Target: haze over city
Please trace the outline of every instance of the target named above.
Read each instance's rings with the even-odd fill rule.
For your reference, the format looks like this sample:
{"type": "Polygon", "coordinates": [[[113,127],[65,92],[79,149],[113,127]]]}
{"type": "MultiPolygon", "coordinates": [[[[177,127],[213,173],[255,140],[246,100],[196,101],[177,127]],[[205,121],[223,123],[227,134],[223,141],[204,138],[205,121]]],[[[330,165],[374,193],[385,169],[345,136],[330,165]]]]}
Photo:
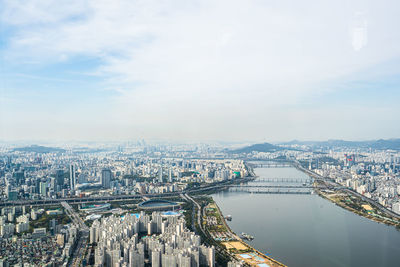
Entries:
{"type": "Polygon", "coordinates": [[[12,1],[2,0],[1,4],[0,85],[0,140],[126,140],[141,138],[170,140],[285,141],[294,139],[309,140],[339,139],[360,140],[398,137],[400,126],[398,122],[400,91],[399,69],[400,41],[398,1],[211,1],[106,1],[12,1]]]}
{"type": "Polygon", "coordinates": [[[400,77],[400,1],[340,0],[333,1],[301,0],[0,0],[0,267],[84,267],[336,267],[340,266],[393,267],[400,263],[400,77]]]}

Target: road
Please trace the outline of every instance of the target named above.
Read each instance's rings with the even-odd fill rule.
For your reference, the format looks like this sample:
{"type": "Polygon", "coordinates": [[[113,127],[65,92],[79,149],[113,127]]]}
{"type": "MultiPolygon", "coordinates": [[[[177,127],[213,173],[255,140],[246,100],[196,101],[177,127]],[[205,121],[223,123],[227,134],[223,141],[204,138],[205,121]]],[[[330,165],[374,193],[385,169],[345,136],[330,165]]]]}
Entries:
{"type": "Polygon", "coordinates": [[[191,224],[191,228],[194,233],[196,229],[195,226],[196,215],[195,212],[195,202],[191,201],[187,196],[186,198],[186,194],[184,195],[185,194],[180,194],[180,197],[185,200],[189,202],[189,201],[192,202],[192,212],[191,217],[192,215],[191,224]]]}
{"type": "Polygon", "coordinates": [[[78,231],[78,239],[75,247],[71,257],[69,261],[68,266],[72,266],[77,267],[81,265],[81,261],[84,257],[86,253],[88,242],[89,233],[89,229],[87,226],[76,212],[67,202],[63,201],[62,200],[61,204],[64,208],[66,212],[66,213],[70,218],[71,219],[73,224],[77,227],[78,231]]]}
{"type": "MultiPolygon", "coordinates": [[[[181,197],[193,203],[197,208],[197,223],[199,227],[199,229],[203,234],[205,236],[209,236],[207,237],[213,240],[211,236],[208,234],[206,232],[203,227],[201,222],[202,214],[202,209],[200,205],[191,197],[186,193],[181,197]]],[[[215,246],[215,251],[221,255],[225,258],[232,260],[236,260],[235,257],[230,254],[229,253],[226,249],[222,248],[218,245],[215,246]]],[[[194,227],[194,220],[192,220],[192,223],[193,227],[194,227]]],[[[194,208],[193,211],[193,215],[195,211],[195,209],[194,208]]],[[[193,228],[193,229],[197,229],[195,228],[193,228]]]]}
{"type": "Polygon", "coordinates": [[[65,202],[69,204],[92,203],[107,202],[127,200],[139,200],[143,198],[155,198],[172,196],[176,196],[182,193],[191,193],[205,191],[219,188],[228,186],[233,183],[241,183],[250,181],[254,179],[252,176],[248,178],[244,178],[219,182],[214,183],[203,186],[192,188],[187,190],[168,193],[156,194],[145,194],[123,195],[116,195],[96,197],[84,197],[80,198],[76,197],[53,199],[31,200],[4,201],[0,201],[0,207],[23,206],[34,206],[57,205],[61,203],[61,202],[65,202]]]}
{"type": "Polygon", "coordinates": [[[61,204],[64,208],[67,214],[71,219],[72,220],[74,225],[79,229],[86,230],[90,230],[80,217],[75,211],[67,202],[63,201],[62,200],[61,204]]]}
{"type": "Polygon", "coordinates": [[[376,207],[382,212],[395,218],[400,219],[400,215],[395,213],[392,211],[383,206],[372,199],[368,198],[361,194],[357,192],[343,186],[333,181],[332,179],[321,176],[311,171],[306,169],[303,167],[298,163],[297,162],[296,166],[298,169],[308,174],[312,177],[325,183],[328,189],[330,189],[338,191],[343,191],[347,193],[360,198],[364,201],[376,207]]]}
{"type": "MultiPolygon", "coordinates": [[[[191,201],[197,208],[197,222],[202,232],[204,232],[203,227],[202,229],[201,218],[201,210],[202,210],[200,205],[191,197],[187,194],[183,194],[185,195],[182,195],[185,199],[191,201]]],[[[195,210],[194,208],[193,211],[195,210]]],[[[193,229],[195,229],[194,227],[193,229]]]]}

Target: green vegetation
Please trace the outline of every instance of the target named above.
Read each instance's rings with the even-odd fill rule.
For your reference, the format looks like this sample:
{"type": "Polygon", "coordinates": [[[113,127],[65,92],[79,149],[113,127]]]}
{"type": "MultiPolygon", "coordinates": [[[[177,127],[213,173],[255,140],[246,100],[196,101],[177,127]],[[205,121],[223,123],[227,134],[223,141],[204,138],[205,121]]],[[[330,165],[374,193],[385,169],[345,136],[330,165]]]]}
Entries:
{"type": "Polygon", "coordinates": [[[137,200],[132,200],[120,201],[116,201],[110,202],[111,206],[112,209],[119,208],[125,209],[126,208],[131,209],[135,209],[136,211],[136,205],[135,207],[133,206],[141,202],[141,200],[139,199],[137,200]]]}
{"type": "MultiPolygon", "coordinates": [[[[206,229],[205,233],[201,231],[196,219],[195,224],[195,226],[197,230],[196,232],[200,235],[202,240],[209,245],[212,246],[212,245],[221,249],[216,249],[216,255],[215,253],[217,266],[227,266],[227,264],[231,259],[231,257],[225,247],[223,246],[218,242],[214,240],[207,230],[206,229]]],[[[211,204],[215,204],[213,198],[207,195],[196,196],[196,202],[200,205],[202,209],[208,205],[211,204]]],[[[201,218],[201,222],[199,223],[203,224],[203,218],[201,218]]],[[[218,212],[215,210],[213,211],[209,210],[212,212],[218,212]]],[[[194,211],[197,212],[197,209],[194,211]]]]}
{"type": "Polygon", "coordinates": [[[378,222],[384,223],[388,225],[396,226],[397,229],[400,229],[400,221],[388,215],[381,211],[375,206],[362,200],[363,199],[348,194],[344,192],[340,193],[337,192],[333,194],[317,191],[321,197],[325,198],[331,201],[337,205],[341,207],[349,210],[359,215],[378,222]],[[367,205],[371,206],[372,210],[365,210],[361,205],[367,205]]]}
{"type": "Polygon", "coordinates": [[[187,172],[182,172],[181,175],[183,177],[191,176],[195,173],[197,172],[191,171],[185,171],[187,172]]]}
{"type": "Polygon", "coordinates": [[[143,182],[152,180],[154,178],[148,177],[143,177],[136,175],[125,175],[124,174],[123,179],[128,179],[135,180],[137,182],[143,182]]]}
{"type": "Polygon", "coordinates": [[[185,218],[187,228],[191,231],[195,231],[196,230],[191,228],[193,228],[192,226],[193,222],[192,217],[194,206],[193,204],[189,202],[185,202],[182,207],[184,210],[184,220],[185,218]]]}
{"type": "Polygon", "coordinates": [[[30,222],[30,227],[29,231],[32,232],[34,228],[46,228],[48,231],[49,227],[49,224],[52,219],[55,219],[57,222],[57,224],[62,224],[64,225],[70,223],[71,221],[67,214],[64,213],[59,215],[49,215],[45,213],[43,213],[37,220],[33,221],[30,222]]]}
{"type": "Polygon", "coordinates": [[[198,187],[200,187],[201,183],[197,182],[189,182],[187,183],[188,187],[186,188],[190,189],[198,187]]]}
{"type": "Polygon", "coordinates": [[[264,143],[260,144],[256,144],[242,148],[230,151],[233,153],[250,153],[254,151],[255,152],[273,152],[278,151],[284,149],[280,147],[273,145],[269,143],[264,143]]]}

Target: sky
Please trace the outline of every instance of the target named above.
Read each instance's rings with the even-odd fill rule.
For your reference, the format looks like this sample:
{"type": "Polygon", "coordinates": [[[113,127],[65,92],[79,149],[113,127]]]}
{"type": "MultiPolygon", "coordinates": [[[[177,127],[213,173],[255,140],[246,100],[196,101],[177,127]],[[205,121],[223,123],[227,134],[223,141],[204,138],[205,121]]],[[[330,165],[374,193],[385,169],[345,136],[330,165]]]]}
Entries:
{"type": "Polygon", "coordinates": [[[349,140],[363,140],[400,137],[400,29],[400,1],[316,0],[289,1],[265,0],[141,0],[86,0],[0,0],[0,140],[64,140],[110,141],[143,139],[154,139],[174,141],[271,141],[344,139],[349,140]]]}

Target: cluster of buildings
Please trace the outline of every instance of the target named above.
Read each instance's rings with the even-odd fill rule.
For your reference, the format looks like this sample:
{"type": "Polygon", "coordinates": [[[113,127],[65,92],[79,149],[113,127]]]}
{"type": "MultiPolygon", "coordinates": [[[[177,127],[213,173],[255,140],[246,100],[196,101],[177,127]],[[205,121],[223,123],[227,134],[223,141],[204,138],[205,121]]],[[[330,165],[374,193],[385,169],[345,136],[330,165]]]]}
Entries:
{"type": "MultiPolygon", "coordinates": [[[[37,233],[42,231],[42,228],[31,228],[29,223],[37,221],[45,212],[48,215],[59,215],[63,213],[62,209],[47,210],[41,209],[29,208],[29,210],[24,206],[14,206],[12,207],[5,207],[1,209],[0,218],[0,238],[7,238],[12,236],[15,234],[19,235],[33,231],[32,235],[34,236],[36,232],[37,233]]],[[[54,235],[59,232],[64,225],[58,224],[57,220],[53,218],[46,227],[49,229],[51,234],[54,235]]]]}
{"type": "MultiPolygon", "coordinates": [[[[63,149],[53,149],[30,147],[26,149],[0,148],[0,201],[72,198],[87,196],[97,196],[147,194],[160,194],[185,191],[189,188],[248,176],[248,171],[240,156],[227,153],[220,147],[201,144],[197,145],[158,145],[148,146],[143,140],[135,144],[84,148],[80,146],[63,149]]],[[[151,215],[143,213],[121,216],[96,217],[90,229],[89,241],[95,248],[92,254],[95,266],[117,266],[121,267],[144,266],[214,266],[215,258],[215,249],[201,244],[201,238],[186,228],[184,219],[178,216],[167,216],[155,211],[151,215]]],[[[278,159],[298,161],[305,167],[325,177],[332,178],[338,183],[376,201],[400,215],[400,152],[388,150],[329,148],[315,151],[306,147],[297,147],[293,149],[288,148],[269,152],[252,152],[245,155],[247,159],[265,160],[278,159]]],[[[76,224],[63,224],[53,218],[45,227],[31,227],[45,213],[49,215],[60,215],[61,209],[48,210],[28,208],[15,206],[2,208],[0,216],[0,266],[12,266],[16,264],[27,266],[44,266],[56,263],[62,265],[69,261],[77,247],[81,236],[76,224]]],[[[80,209],[87,212],[109,209],[110,204],[85,206],[80,209]]],[[[223,232],[213,231],[212,235],[215,240],[231,240],[232,236],[223,232]]],[[[218,225],[215,217],[207,216],[206,221],[208,226],[212,227],[218,225]]],[[[227,266],[241,266],[241,263],[232,262],[227,266]]]]}
{"type": "Polygon", "coordinates": [[[394,152],[380,152],[348,153],[350,152],[332,153],[332,158],[336,159],[336,162],[327,163],[322,161],[317,165],[309,164],[309,168],[322,176],[332,178],[338,183],[363,195],[374,200],[387,208],[392,210],[400,215],[400,153],[394,152]]]}
{"type": "MultiPolygon", "coordinates": [[[[45,213],[44,209],[35,210],[31,209],[29,213],[25,213],[25,207],[13,207],[11,208],[4,208],[1,210],[0,223],[0,266],[55,266],[61,266],[71,255],[77,241],[78,229],[70,224],[66,225],[58,224],[57,220],[51,219],[45,227],[32,228],[29,224],[37,220],[41,215],[45,213]]],[[[57,210],[47,210],[46,214],[54,214],[57,210]]]]}
{"type": "MultiPolygon", "coordinates": [[[[73,198],[133,194],[159,194],[183,191],[191,187],[248,176],[246,166],[242,160],[228,159],[219,151],[206,145],[190,146],[148,146],[141,143],[131,146],[105,147],[95,148],[69,147],[65,149],[57,149],[33,146],[20,149],[13,147],[0,148],[0,201],[15,203],[10,201],[73,198]]],[[[215,249],[201,244],[200,237],[186,229],[184,219],[177,216],[166,216],[156,212],[151,215],[142,214],[121,217],[111,216],[102,218],[96,217],[90,230],[90,241],[95,247],[93,258],[96,266],[142,266],[150,264],[154,266],[214,266],[215,258],[215,249]]],[[[6,206],[1,210],[0,221],[0,266],[39,266],[64,265],[72,260],[77,260],[76,253],[81,245],[82,231],[74,224],[56,219],[46,220],[45,225],[36,226],[43,215],[54,215],[67,216],[63,212],[63,208],[50,210],[38,209],[27,206],[6,206]],[[36,253],[36,249],[41,249],[41,253],[36,253]],[[33,253],[35,257],[27,257],[33,253]]],[[[100,207],[109,208],[109,203],[100,207]]],[[[92,209],[99,208],[95,204],[92,209]]]]}
{"type": "MultiPolygon", "coordinates": [[[[6,152],[0,153],[0,200],[43,199],[50,199],[72,197],[79,197],[86,194],[104,195],[117,194],[158,194],[181,191],[186,189],[191,183],[211,183],[247,176],[247,172],[243,160],[179,158],[183,151],[156,153],[150,153],[153,157],[143,151],[138,153],[115,151],[76,151],[72,150],[61,152],[38,153],[30,150],[24,151],[10,149],[6,152]]],[[[192,156],[196,156],[195,152],[192,156]]]]}
{"type": "Polygon", "coordinates": [[[20,234],[29,231],[29,224],[30,220],[37,220],[38,216],[44,212],[44,210],[40,210],[36,211],[33,208],[29,214],[26,210],[25,206],[21,207],[9,207],[1,209],[0,222],[0,237],[5,238],[12,237],[15,233],[20,234]]]}
{"type": "Polygon", "coordinates": [[[27,238],[18,238],[12,239],[10,238],[0,239],[0,266],[19,266],[25,266],[29,267],[38,266],[52,266],[52,262],[58,262],[58,259],[61,258],[61,253],[55,239],[49,236],[45,236],[39,239],[27,238]]]}
{"type": "Polygon", "coordinates": [[[90,243],[96,244],[95,253],[95,266],[107,266],[134,267],[145,266],[145,264],[150,264],[155,267],[185,267],[214,266],[215,258],[215,248],[202,245],[200,237],[186,228],[184,219],[178,216],[164,216],[159,212],[153,212],[151,216],[143,212],[139,214],[133,214],[122,216],[111,216],[94,221],[90,229],[90,243]]]}
{"type": "Polygon", "coordinates": [[[399,214],[400,214],[400,152],[396,150],[363,148],[357,148],[335,147],[312,149],[307,146],[294,146],[282,150],[271,152],[252,152],[246,157],[261,160],[282,159],[287,160],[287,159],[299,162],[306,168],[324,177],[331,178],[344,187],[351,189],[379,203],[383,206],[399,214]]]}

